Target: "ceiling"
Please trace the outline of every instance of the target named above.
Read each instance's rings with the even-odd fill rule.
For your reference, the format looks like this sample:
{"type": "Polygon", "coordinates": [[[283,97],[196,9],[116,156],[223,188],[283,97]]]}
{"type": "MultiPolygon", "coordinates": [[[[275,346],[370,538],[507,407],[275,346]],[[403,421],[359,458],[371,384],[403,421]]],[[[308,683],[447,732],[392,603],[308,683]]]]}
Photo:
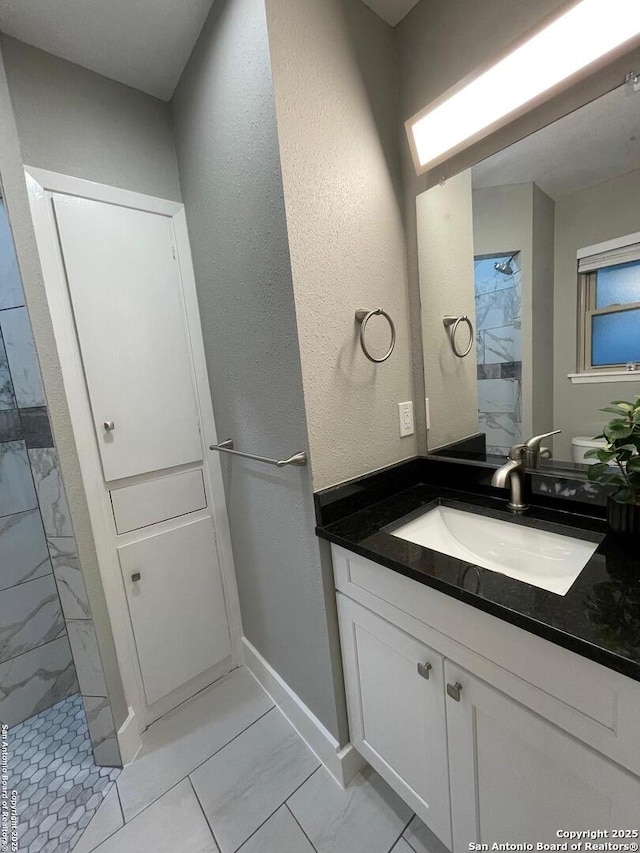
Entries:
{"type": "Polygon", "coordinates": [[[363,2],[385,21],[392,26],[396,26],[420,0],[363,0],[363,2]]]}
{"type": "Polygon", "coordinates": [[[526,182],[534,182],[554,200],[637,169],[640,162],[640,93],[629,95],[626,86],[622,86],[474,166],[472,171],[474,188],[526,182]]]}
{"type": "MultiPolygon", "coordinates": [[[[214,0],[0,0],[0,31],[21,41],[164,100],[170,100],[214,0]]],[[[418,0],[363,0],[376,13],[393,27],[417,4],[418,0]]]]}
{"type": "Polygon", "coordinates": [[[0,30],[19,40],[164,100],[171,97],[212,4],[212,0],[0,0],[0,30]]]}

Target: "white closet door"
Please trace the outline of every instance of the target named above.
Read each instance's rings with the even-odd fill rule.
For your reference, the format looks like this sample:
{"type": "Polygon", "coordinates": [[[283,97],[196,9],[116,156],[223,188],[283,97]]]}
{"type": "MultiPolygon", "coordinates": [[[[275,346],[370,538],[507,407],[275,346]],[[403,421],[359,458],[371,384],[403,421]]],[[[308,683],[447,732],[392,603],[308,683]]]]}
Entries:
{"type": "Polygon", "coordinates": [[[53,195],[54,207],[105,480],[109,481],[197,461],[202,458],[196,398],[178,265],[174,255],[172,222],[169,217],[73,196],[53,195]],[[112,421],[112,431],[104,426],[112,421]]]}
{"type": "Polygon", "coordinates": [[[231,646],[221,578],[215,555],[214,533],[210,518],[204,518],[157,535],[151,536],[118,548],[147,701],[151,705],[230,656],[231,646]]]}

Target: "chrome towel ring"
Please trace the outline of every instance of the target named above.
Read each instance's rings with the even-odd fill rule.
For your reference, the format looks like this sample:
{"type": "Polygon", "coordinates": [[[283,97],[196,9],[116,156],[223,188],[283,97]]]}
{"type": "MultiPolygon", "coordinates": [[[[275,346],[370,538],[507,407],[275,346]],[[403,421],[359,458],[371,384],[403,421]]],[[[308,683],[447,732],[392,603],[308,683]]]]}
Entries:
{"type": "Polygon", "coordinates": [[[381,308],[371,310],[359,309],[355,312],[355,321],[361,324],[360,331],[360,341],[361,347],[365,355],[371,362],[378,363],[386,361],[392,353],[395,346],[396,338],[395,326],[390,316],[381,308]],[[376,357],[370,354],[365,343],[365,334],[366,326],[370,318],[375,315],[381,315],[386,319],[390,327],[391,333],[391,343],[386,353],[380,357],[376,357]]]}
{"type": "Polygon", "coordinates": [[[455,355],[459,358],[464,358],[469,354],[473,346],[475,338],[474,328],[471,321],[467,315],[456,316],[448,315],[443,318],[443,325],[448,331],[451,347],[455,355]],[[464,322],[468,326],[470,339],[467,347],[464,352],[460,352],[456,345],[456,335],[459,325],[464,322]]]}

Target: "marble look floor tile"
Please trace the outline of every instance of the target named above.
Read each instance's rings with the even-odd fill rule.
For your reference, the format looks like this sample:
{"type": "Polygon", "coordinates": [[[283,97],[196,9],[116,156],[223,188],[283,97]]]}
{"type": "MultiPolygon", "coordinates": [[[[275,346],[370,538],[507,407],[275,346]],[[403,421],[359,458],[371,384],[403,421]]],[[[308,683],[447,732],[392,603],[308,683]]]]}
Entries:
{"type": "Polygon", "coordinates": [[[489,363],[512,362],[520,359],[521,355],[521,330],[511,325],[503,327],[484,331],[485,358],[485,363],[489,363]]]}
{"type": "Polygon", "coordinates": [[[52,448],[54,444],[48,414],[46,407],[38,407],[36,408],[20,409],[20,418],[25,441],[28,448],[52,448]]]}
{"type": "Polygon", "coordinates": [[[164,853],[219,853],[217,847],[189,781],[185,779],[169,791],[129,823],[96,848],[96,853],[164,853]]]}
{"type": "Polygon", "coordinates": [[[319,767],[319,761],[278,709],[274,708],[190,775],[193,785],[222,852],[232,853],[319,767]]]}
{"type": "Polygon", "coordinates": [[[0,289],[0,310],[12,308],[24,305],[24,298],[11,230],[4,201],[0,199],[0,281],[2,285],[0,289]]]}
{"type": "Polygon", "coordinates": [[[483,331],[489,329],[502,327],[510,324],[514,317],[514,288],[509,288],[476,296],[476,328],[483,331]]]}
{"type": "Polygon", "coordinates": [[[47,541],[53,569],[64,615],[68,619],[91,619],[91,614],[86,589],[78,555],[76,542],[74,537],[48,537],[47,541]]]}
{"type": "Polygon", "coordinates": [[[483,413],[514,413],[516,409],[517,393],[516,382],[508,379],[503,379],[493,379],[479,380],[477,384],[478,388],[478,410],[483,413]]]}
{"type": "Polygon", "coordinates": [[[9,730],[9,767],[11,786],[18,792],[19,846],[24,853],[70,853],[73,843],[95,814],[114,779],[120,771],[109,768],[98,768],[93,761],[89,736],[81,698],[77,693],[9,730]]]}
{"type": "Polygon", "coordinates": [[[52,576],[48,575],[4,590],[0,599],[0,663],[8,660],[54,640],[64,634],[65,628],[55,582],[52,576]]]}
{"type": "Polygon", "coordinates": [[[23,441],[0,443],[0,517],[33,509],[37,506],[37,500],[30,468],[26,447],[23,441]]]}
{"type": "Polygon", "coordinates": [[[285,805],[283,805],[256,831],[240,849],[239,853],[280,853],[315,853],[313,847],[285,805]]]}
{"type": "Polygon", "coordinates": [[[44,406],[46,403],[35,345],[26,307],[20,307],[3,311],[0,317],[0,322],[16,400],[19,408],[44,406]]]}
{"type": "Polygon", "coordinates": [[[497,363],[493,364],[477,364],[477,380],[496,379],[502,378],[501,373],[501,365],[497,363]]]}
{"type": "Polygon", "coordinates": [[[122,763],[109,699],[101,697],[88,697],[83,697],[87,721],[96,763],[101,766],[121,766],[122,763]]]}
{"type": "Polygon", "coordinates": [[[92,620],[67,620],[66,625],[81,693],[90,696],[102,696],[107,693],[103,670],[94,626],[92,620]]]}
{"type": "Polygon", "coordinates": [[[289,799],[287,804],[316,849],[320,853],[387,853],[406,827],[412,815],[411,810],[372,769],[368,768],[356,777],[345,791],[341,789],[325,769],[321,768],[289,799]]]}
{"type": "Polygon", "coordinates": [[[516,420],[514,413],[489,413],[479,412],[479,429],[486,434],[487,447],[503,447],[510,448],[519,439],[521,432],[520,424],[516,420]]]}
{"type": "Polygon", "coordinates": [[[62,480],[57,453],[54,448],[33,448],[28,451],[29,458],[36,486],[39,503],[45,530],[47,536],[57,537],[74,536],[65,492],[62,480]]]}
{"type": "Polygon", "coordinates": [[[405,840],[403,837],[400,837],[397,842],[392,849],[391,853],[416,853],[405,840]]]}
{"type": "Polygon", "coordinates": [[[73,853],[90,853],[100,844],[124,826],[124,822],[116,785],[114,783],[94,816],[73,847],[73,853]]]}
{"type": "Polygon", "coordinates": [[[21,440],[24,436],[18,408],[12,409],[0,409],[0,442],[13,441],[21,440]]]}
{"type": "Polygon", "coordinates": [[[0,665],[0,720],[12,726],[48,708],[53,704],[78,691],[78,685],[67,638],[63,637],[0,665]]]}
{"type": "Polygon", "coordinates": [[[118,782],[125,820],[129,820],[263,715],[273,706],[273,702],[246,669],[237,669],[155,723],[145,732],[143,748],[133,764],[125,768],[118,782]]]}
{"type": "Polygon", "coordinates": [[[409,825],[404,831],[403,836],[415,853],[449,853],[448,849],[426,825],[415,815],[409,825]]]}
{"type": "Polygon", "coordinates": [[[17,407],[13,391],[13,387],[5,351],[1,335],[0,336],[0,410],[13,409],[17,407]]]}
{"type": "Polygon", "coordinates": [[[39,511],[37,509],[6,516],[0,518],[0,584],[0,590],[51,573],[52,567],[39,511]]]}

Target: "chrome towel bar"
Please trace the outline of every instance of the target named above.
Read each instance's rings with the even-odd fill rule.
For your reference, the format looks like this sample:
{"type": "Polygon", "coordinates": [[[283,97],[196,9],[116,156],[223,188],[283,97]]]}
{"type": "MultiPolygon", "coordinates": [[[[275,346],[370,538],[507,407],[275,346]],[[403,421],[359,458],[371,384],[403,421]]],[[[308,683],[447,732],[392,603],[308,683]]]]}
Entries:
{"type": "Polygon", "coordinates": [[[307,453],[302,451],[295,454],[289,458],[284,460],[273,459],[261,456],[238,451],[233,449],[233,439],[228,439],[216,445],[210,445],[209,449],[242,457],[278,467],[283,467],[287,465],[303,466],[306,465],[308,460],[307,453]]]}

